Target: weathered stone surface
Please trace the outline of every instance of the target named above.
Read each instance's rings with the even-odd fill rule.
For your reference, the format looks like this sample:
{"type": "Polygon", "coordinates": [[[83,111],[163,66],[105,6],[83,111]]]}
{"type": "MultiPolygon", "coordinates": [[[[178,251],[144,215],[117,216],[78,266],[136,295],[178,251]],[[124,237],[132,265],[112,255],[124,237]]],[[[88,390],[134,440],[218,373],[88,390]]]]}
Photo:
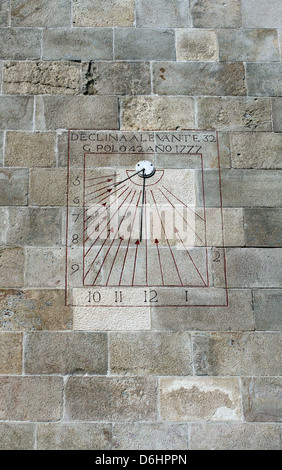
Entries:
{"type": "Polygon", "coordinates": [[[22,287],[24,280],[24,248],[0,248],[0,286],[5,288],[6,287],[22,287]]]}
{"type": "MultiPolygon", "coordinates": [[[[282,259],[282,250],[278,248],[226,248],[227,271],[228,287],[281,287],[282,279],[281,265],[282,259]]],[[[217,287],[225,285],[225,279],[220,270],[217,271],[214,262],[214,282],[217,287]]]]}
{"type": "Polygon", "coordinates": [[[110,377],[106,378],[96,377],[72,377],[68,379],[66,387],[66,413],[69,420],[82,420],[87,421],[91,420],[134,421],[148,421],[155,420],[157,416],[157,399],[156,380],[153,378],[116,378],[110,377]]]}
{"type": "Polygon", "coordinates": [[[269,0],[266,2],[263,0],[242,0],[242,11],[243,25],[247,28],[254,28],[258,27],[267,28],[277,28],[282,27],[282,5],[280,0],[269,0]]]}
{"type": "Polygon", "coordinates": [[[25,356],[24,360],[25,370],[26,374],[89,374],[106,375],[108,366],[107,349],[107,337],[105,333],[91,333],[77,332],[73,333],[67,332],[46,332],[33,332],[27,334],[25,346],[25,356]]]}
{"type": "Polygon", "coordinates": [[[139,97],[127,97],[122,99],[122,129],[147,130],[176,129],[195,128],[195,121],[194,102],[193,98],[187,97],[170,97],[152,96],[139,97]]]}
{"type": "Polygon", "coordinates": [[[188,430],[186,424],[170,423],[171,424],[161,423],[145,423],[131,424],[115,423],[113,433],[113,445],[112,449],[117,450],[188,450],[188,430]]]}
{"type": "Polygon", "coordinates": [[[199,62],[161,62],[153,64],[154,80],[154,92],[163,95],[194,95],[198,94],[218,96],[224,95],[246,95],[245,80],[245,73],[243,63],[221,63],[199,62]]]}
{"type": "Polygon", "coordinates": [[[73,26],[102,27],[115,27],[134,26],[135,16],[135,9],[134,0],[103,0],[102,2],[99,0],[74,0],[73,5],[73,26]]]}
{"type": "Polygon", "coordinates": [[[27,290],[3,289],[0,292],[0,329],[5,331],[52,330],[69,330],[72,326],[72,320],[71,309],[65,306],[65,291],[56,289],[52,290],[44,289],[27,290]]]}
{"type": "Polygon", "coordinates": [[[196,421],[205,419],[211,421],[237,421],[241,419],[241,413],[240,396],[238,379],[232,378],[201,378],[197,377],[189,378],[180,377],[178,378],[160,378],[160,413],[163,420],[174,421],[196,421]]]}
{"type": "Polygon", "coordinates": [[[112,447],[112,425],[105,423],[41,423],[38,425],[37,438],[37,450],[63,450],[63,451],[76,449],[77,450],[110,450],[112,447]]]}
{"type": "Polygon", "coordinates": [[[7,62],[4,64],[3,85],[3,91],[7,94],[59,94],[63,95],[76,94],[80,93],[80,84],[81,80],[80,73],[80,64],[73,62],[56,62],[44,61],[28,62],[7,62]]]}
{"type": "Polygon", "coordinates": [[[191,357],[191,341],[189,333],[156,333],[140,332],[138,333],[112,333],[109,337],[109,346],[110,368],[112,374],[127,375],[187,375],[192,374],[191,357]]]}
{"type": "Polygon", "coordinates": [[[239,28],[241,25],[241,17],[240,0],[194,0],[191,4],[191,10],[193,21],[193,26],[203,28],[239,28]]]}
{"type": "Polygon", "coordinates": [[[33,126],[33,116],[34,98],[29,96],[0,96],[0,125],[2,129],[7,130],[32,130],[33,126]]]}
{"type": "Polygon", "coordinates": [[[281,157],[282,147],[282,135],[275,133],[257,133],[232,133],[230,136],[232,168],[239,168],[276,169],[282,169],[282,161],[281,157]]]}
{"type": "Polygon", "coordinates": [[[255,324],[257,330],[275,330],[282,331],[282,317],[281,313],[282,309],[282,290],[272,289],[254,289],[253,293],[254,297],[254,302],[255,324]]]}
{"type": "Polygon", "coordinates": [[[4,132],[2,131],[0,131],[0,167],[3,166],[4,157],[3,153],[4,148],[2,147],[4,147],[3,142],[4,144],[4,132]]]}
{"type": "Polygon", "coordinates": [[[281,371],[279,345],[281,342],[281,336],[277,333],[264,333],[258,332],[236,333],[222,333],[195,333],[193,346],[195,371],[197,375],[227,375],[236,376],[240,375],[271,376],[279,375],[281,371]]]}
{"type": "Polygon", "coordinates": [[[233,30],[221,29],[218,34],[219,52],[219,57],[220,61],[236,61],[259,62],[268,62],[279,61],[280,57],[278,43],[277,30],[273,29],[267,29],[233,30]]]}
{"type": "Polygon", "coordinates": [[[281,426],[276,424],[250,423],[237,423],[192,423],[190,434],[190,450],[253,450],[281,450],[281,426]]]}
{"type": "Polygon", "coordinates": [[[282,132],[282,98],[277,98],[273,99],[273,128],[275,132],[282,132]]]}
{"type": "Polygon", "coordinates": [[[136,62],[119,61],[115,62],[93,62],[83,64],[83,81],[82,85],[84,94],[91,95],[101,94],[102,95],[135,95],[150,94],[151,90],[151,79],[150,64],[146,62],[136,62]]]}
{"type": "Polygon", "coordinates": [[[64,129],[106,129],[118,129],[118,102],[116,97],[88,96],[38,96],[36,99],[37,104],[36,109],[36,128],[39,130],[50,130],[59,128],[64,129]]]}
{"type": "Polygon", "coordinates": [[[97,29],[81,28],[55,28],[53,29],[47,29],[43,31],[43,60],[79,60],[87,61],[90,60],[113,60],[113,32],[111,28],[101,28],[97,29]]]}
{"type": "Polygon", "coordinates": [[[30,423],[8,423],[2,422],[0,425],[0,450],[10,451],[13,450],[34,450],[34,424],[30,423]]]}
{"type": "Polygon", "coordinates": [[[52,132],[34,132],[36,133],[28,132],[12,132],[8,131],[6,135],[5,162],[5,166],[20,167],[51,167],[55,166],[55,156],[56,134],[52,132]]]}
{"type": "Polygon", "coordinates": [[[194,29],[177,29],[176,32],[176,56],[177,60],[188,61],[218,61],[218,52],[217,35],[215,31],[200,30],[194,29]]]}
{"type": "Polygon", "coordinates": [[[281,404],[282,392],[282,382],[281,378],[261,378],[254,377],[250,378],[242,378],[242,398],[244,417],[245,421],[256,422],[281,422],[282,418],[282,408],[281,404]]]}
{"type": "Polygon", "coordinates": [[[71,16],[71,4],[70,0],[40,0],[35,3],[31,0],[27,1],[23,0],[12,0],[11,5],[11,25],[23,27],[31,26],[42,27],[55,27],[70,26],[71,16]]]}
{"type": "Polygon", "coordinates": [[[35,168],[30,171],[30,197],[29,202],[31,205],[46,206],[65,206],[67,199],[67,187],[66,174],[64,169],[57,169],[35,168]]]}
{"type": "Polygon", "coordinates": [[[152,328],[158,330],[181,331],[190,330],[211,331],[237,331],[254,330],[254,324],[252,306],[252,297],[251,290],[239,290],[229,289],[229,303],[228,307],[189,307],[189,309],[177,308],[154,308],[152,318],[152,328]]]}
{"type": "Polygon", "coordinates": [[[74,311],[73,326],[74,330],[99,331],[114,331],[149,330],[151,324],[150,307],[138,308],[133,307],[124,315],[124,308],[119,308],[111,309],[104,307],[95,308],[83,307],[76,307],[72,310],[74,311]]]}
{"type": "Polygon", "coordinates": [[[266,209],[260,208],[258,209],[244,209],[244,222],[246,246],[277,247],[282,247],[282,209],[276,208],[270,208],[266,209]]]}
{"type": "Polygon", "coordinates": [[[37,248],[27,247],[26,266],[26,285],[31,287],[60,288],[64,288],[65,276],[65,248],[37,248]]]}
{"type": "Polygon", "coordinates": [[[0,235],[0,246],[6,244],[6,235],[8,227],[8,213],[6,208],[2,207],[0,209],[0,224],[1,228],[0,235]]]}
{"type": "Polygon", "coordinates": [[[175,60],[175,34],[173,30],[155,29],[129,28],[123,28],[115,31],[115,60],[175,60]]]}
{"type": "Polygon", "coordinates": [[[137,27],[169,27],[182,28],[191,26],[191,19],[189,7],[189,2],[178,0],[155,0],[153,3],[149,0],[138,0],[136,4],[136,23],[137,27]]]}
{"type": "Polygon", "coordinates": [[[246,73],[248,88],[248,94],[251,96],[282,96],[282,63],[248,63],[246,67],[246,73]]]}
{"type": "Polygon", "coordinates": [[[9,227],[7,231],[7,245],[28,246],[57,246],[62,244],[62,231],[61,233],[62,217],[60,209],[46,208],[9,208],[9,227]]]}
{"type": "MultiPolygon", "coordinates": [[[[272,131],[271,102],[269,98],[260,98],[214,97],[200,97],[198,100],[198,126],[202,129],[212,129],[230,131],[272,131]]],[[[245,141],[249,137],[244,134],[245,141]]]]}
{"type": "Polygon", "coordinates": [[[40,59],[41,39],[41,33],[38,29],[22,28],[0,28],[0,37],[2,45],[0,55],[0,59],[20,60],[33,59],[40,59]]]}
{"type": "Polygon", "coordinates": [[[1,358],[0,369],[0,374],[22,374],[22,333],[0,332],[0,354],[1,358]]]}
{"type": "Polygon", "coordinates": [[[18,377],[12,376],[0,376],[0,420],[27,421],[56,421],[62,419],[63,403],[63,378],[52,376],[48,377],[44,376],[31,377],[25,376],[18,377]]]}
{"type": "Polygon", "coordinates": [[[12,169],[0,168],[0,206],[13,206],[27,205],[28,185],[28,171],[24,169],[12,169]]]}
{"type": "Polygon", "coordinates": [[[0,27],[4,27],[8,26],[9,18],[9,0],[2,0],[0,3],[0,27]]]}
{"type": "MultiPolygon", "coordinates": [[[[224,245],[225,247],[232,246],[244,246],[245,244],[243,213],[243,209],[238,209],[232,208],[228,209],[224,208],[222,212],[223,216],[222,218],[224,223],[223,230],[218,221],[221,220],[221,209],[217,208],[206,208],[206,219],[207,223],[206,228],[207,246],[215,246],[219,247],[224,245]]],[[[196,223],[197,232],[201,237],[205,237],[203,227],[199,230],[196,223]]]]}

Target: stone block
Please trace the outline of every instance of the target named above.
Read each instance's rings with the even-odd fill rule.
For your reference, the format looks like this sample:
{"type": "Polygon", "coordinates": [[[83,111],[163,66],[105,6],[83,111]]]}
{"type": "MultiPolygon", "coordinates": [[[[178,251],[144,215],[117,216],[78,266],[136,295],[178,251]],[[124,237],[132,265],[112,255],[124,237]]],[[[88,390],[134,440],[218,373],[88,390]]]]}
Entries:
{"type": "Polygon", "coordinates": [[[115,60],[155,60],[157,61],[162,60],[175,60],[175,34],[173,30],[135,28],[123,28],[115,30],[115,60]]]}
{"type": "Polygon", "coordinates": [[[244,211],[244,222],[246,246],[275,247],[282,247],[282,208],[270,208],[266,209],[262,208],[256,209],[246,209],[244,211]]]}
{"type": "Polygon", "coordinates": [[[112,436],[112,425],[108,423],[60,423],[39,423],[37,431],[37,450],[61,450],[63,451],[76,449],[77,450],[111,450],[112,436]]]}
{"type": "Polygon", "coordinates": [[[79,63],[71,62],[54,62],[47,61],[33,62],[28,61],[24,62],[5,62],[4,66],[3,81],[3,91],[7,94],[26,94],[28,95],[47,94],[54,95],[52,94],[68,95],[79,94],[80,90],[81,75],[79,63]]]}
{"type": "Polygon", "coordinates": [[[254,289],[253,293],[254,299],[254,309],[256,330],[262,330],[271,331],[275,330],[282,331],[282,317],[281,313],[282,309],[282,291],[278,289],[254,289]]]}
{"type": "Polygon", "coordinates": [[[2,45],[0,55],[0,59],[7,60],[25,60],[29,59],[31,60],[40,59],[41,51],[41,30],[34,28],[35,29],[27,28],[0,28],[0,37],[2,45]]]}
{"type": "Polygon", "coordinates": [[[154,82],[154,93],[162,95],[199,95],[226,96],[224,95],[237,96],[246,95],[245,78],[245,73],[243,64],[239,62],[235,63],[196,62],[161,62],[153,64],[154,82]]]}
{"type": "Polygon", "coordinates": [[[8,226],[8,212],[6,208],[0,207],[0,224],[1,228],[0,235],[0,246],[3,245],[3,246],[6,245],[6,237],[8,226]]]}
{"type": "Polygon", "coordinates": [[[4,96],[0,96],[0,125],[2,129],[7,130],[32,130],[33,126],[33,118],[34,98],[30,96],[6,96],[2,95],[4,96]]]}
{"type": "Polygon", "coordinates": [[[149,330],[151,325],[150,307],[138,308],[133,307],[125,313],[124,308],[110,308],[104,307],[94,308],[84,307],[74,307],[73,312],[73,322],[74,320],[73,328],[74,330],[95,331],[120,331],[143,330],[149,330]]]}
{"type": "Polygon", "coordinates": [[[12,169],[0,168],[0,206],[10,206],[27,205],[28,186],[29,182],[28,171],[24,169],[12,169]]]}
{"type": "Polygon", "coordinates": [[[177,60],[182,61],[218,61],[218,50],[217,35],[216,31],[205,30],[191,29],[177,29],[176,32],[176,56],[177,60]]]}
{"type": "Polygon", "coordinates": [[[2,422],[0,425],[0,450],[8,451],[15,450],[22,450],[20,451],[33,450],[34,448],[34,441],[35,425],[32,423],[11,423],[2,422]]]}
{"type": "Polygon", "coordinates": [[[175,97],[149,96],[143,97],[139,96],[137,97],[126,97],[122,99],[122,129],[137,130],[168,130],[194,128],[195,126],[195,121],[194,102],[193,98],[187,97],[175,97]]]}
{"type": "Polygon", "coordinates": [[[194,0],[191,4],[191,10],[194,27],[205,28],[237,28],[241,27],[241,9],[240,0],[194,0]]]}
{"type": "Polygon", "coordinates": [[[113,60],[113,32],[111,28],[101,28],[97,29],[93,28],[55,28],[53,29],[47,29],[43,31],[43,60],[69,60],[73,61],[108,60],[113,60]]]}
{"type": "Polygon", "coordinates": [[[216,421],[237,421],[241,419],[241,410],[239,384],[238,379],[232,378],[207,378],[193,377],[191,378],[183,377],[177,378],[160,378],[160,414],[163,420],[174,421],[197,421],[201,420],[216,421]]]}
{"type": "MultiPolygon", "coordinates": [[[[281,288],[282,278],[281,266],[282,258],[282,250],[278,248],[226,248],[227,275],[228,283],[228,287],[264,287],[268,288],[273,287],[281,288]]],[[[225,280],[220,268],[217,270],[214,262],[214,284],[218,287],[224,287],[225,283],[225,280]]]]}
{"type": "Polygon", "coordinates": [[[106,333],[65,332],[52,332],[42,331],[38,332],[27,333],[25,347],[25,356],[24,361],[25,373],[30,374],[66,374],[70,375],[77,374],[92,374],[103,375],[107,374],[108,365],[107,348],[107,337],[106,333]]]}
{"type": "Polygon", "coordinates": [[[251,96],[282,96],[282,63],[273,63],[247,63],[246,70],[246,74],[248,89],[248,94],[251,96]]]}
{"type": "Polygon", "coordinates": [[[150,64],[146,62],[136,62],[118,61],[116,62],[103,62],[87,63],[83,64],[83,81],[82,85],[84,94],[92,95],[137,95],[150,94],[151,90],[151,79],[150,64]]]}
{"type": "Polygon", "coordinates": [[[134,26],[135,16],[135,7],[134,0],[103,0],[102,2],[99,0],[74,0],[73,5],[73,25],[80,27],[117,27],[134,26]]]}
{"type": "Polygon", "coordinates": [[[189,6],[189,2],[180,0],[155,0],[153,3],[149,0],[138,0],[136,4],[136,23],[137,27],[163,27],[182,28],[191,26],[191,18],[189,6]]]}
{"type": "Polygon", "coordinates": [[[22,287],[24,282],[24,260],[25,262],[24,249],[22,248],[0,248],[0,285],[2,288],[11,287],[22,287]]]}
{"type": "Polygon", "coordinates": [[[240,290],[230,289],[228,295],[228,307],[207,307],[171,308],[153,308],[152,319],[152,329],[171,331],[185,331],[190,330],[211,331],[239,331],[254,330],[254,323],[252,305],[252,295],[251,290],[240,290]]]}
{"type": "Polygon", "coordinates": [[[69,420],[98,421],[151,421],[157,419],[157,388],[156,379],[151,377],[142,378],[138,377],[131,378],[97,377],[70,377],[67,382],[65,391],[66,397],[66,413],[69,420]]]}
{"type": "Polygon", "coordinates": [[[181,450],[188,450],[188,433],[187,424],[169,423],[145,423],[131,424],[115,423],[113,430],[113,445],[112,449],[117,450],[181,450]]]}
{"type": "Polygon", "coordinates": [[[27,247],[26,266],[26,285],[30,287],[63,288],[65,281],[65,248],[37,248],[27,247]]]}
{"type": "Polygon", "coordinates": [[[281,336],[277,333],[246,332],[240,333],[234,333],[216,332],[214,333],[195,333],[193,339],[194,364],[196,375],[209,375],[213,376],[220,375],[241,376],[239,375],[271,376],[280,375],[281,369],[279,353],[279,343],[281,343],[281,336]]]}
{"type": "Polygon", "coordinates": [[[273,99],[273,128],[275,132],[282,132],[282,98],[277,98],[273,99]]]}
{"type": "Polygon", "coordinates": [[[282,5],[280,0],[268,0],[266,3],[265,0],[242,0],[242,12],[243,26],[247,28],[282,28],[282,5]]]}
{"type": "Polygon", "coordinates": [[[56,134],[52,132],[34,132],[16,132],[8,131],[6,135],[5,158],[5,165],[15,167],[55,167],[55,156],[56,134]]]}
{"type": "Polygon", "coordinates": [[[23,348],[22,339],[22,333],[4,332],[0,332],[0,354],[1,358],[0,369],[0,374],[22,374],[22,346],[23,348]]]}
{"type": "Polygon", "coordinates": [[[2,131],[0,131],[0,167],[3,166],[4,162],[4,132],[2,131]]]}
{"type": "Polygon", "coordinates": [[[118,129],[118,101],[116,97],[88,96],[38,96],[36,99],[37,104],[36,109],[36,128],[40,130],[65,129],[118,129]]]}
{"type": "Polygon", "coordinates": [[[44,376],[35,376],[37,377],[25,376],[18,377],[12,376],[0,376],[0,420],[23,421],[56,421],[62,419],[63,405],[63,378],[52,376],[48,377],[44,376]]]}
{"type": "MultiPolygon", "coordinates": [[[[282,147],[282,135],[277,133],[260,133],[252,132],[247,134],[238,132],[230,134],[231,158],[233,168],[244,168],[267,169],[282,169],[282,161],[281,157],[282,147]]],[[[263,118],[263,114],[261,114],[261,121],[263,118]]]]}
{"type": "Polygon", "coordinates": [[[237,423],[192,423],[190,433],[190,450],[247,450],[251,451],[256,450],[260,451],[265,450],[281,450],[281,426],[276,424],[250,423],[237,423]]]}
{"type": "Polygon", "coordinates": [[[7,245],[26,246],[58,246],[62,244],[62,235],[61,231],[62,219],[61,211],[59,209],[47,208],[9,208],[9,226],[7,231],[6,240],[7,245]]]}
{"type": "Polygon", "coordinates": [[[0,3],[0,27],[7,27],[9,22],[9,10],[10,4],[9,0],[2,0],[0,3]]]}
{"type": "MultiPolygon", "coordinates": [[[[271,101],[267,98],[259,98],[225,97],[200,97],[198,100],[198,126],[202,129],[211,129],[229,131],[272,131],[271,101]]],[[[245,141],[249,137],[244,135],[245,141]]]]}
{"type": "Polygon", "coordinates": [[[251,29],[233,30],[223,29],[218,32],[219,56],[220,61],[233,61],[262,62],[272,62],[279,61],[280,57],[278,44],[277,29],[251,29]]]}
{"type": "Polygon", "coordinates": [[[64,168],[59,168],[61,169],[33,168],[30,172],[30,194],[29,203],[30,205],[45,206],[66,206],[67,198],[67,176],[64,168]]]}
{"type": "Polygon", "coordinates": [[[282,422],[282,407],[281,403],[282,393],[282,382],[281,378],[251,377],[244,377],[242,380],[242,398],[244,418],[246,421],[253,422],[282,422]]]}
{"type": "Polygon", "coordinates": [[[35,3],[31,0],[27,1],[23,0],[12,0],[11,5],[11,25],[18,27],[28,27],[32,26],[41,27],[57,27],[70,26],[71,20],[71,0],[40,0],[35,3]]]}
{"type": "Polygon", "coordinates": [[[191,339],[189,333],[183,333],[173,332],[169,333],[149,332],[138,332],[134,333],[111,333],[109,337],[109,346],[110,368],[112,375],[162,375],[187,375],[192,374],[191,357],[191,339]]]}
{"type": "Polygon", "coordinates": [[[72,326],[72,318],[71,309],[65,306],[65,291],[56,289],[52,290],[48,289],[23,290],[9,289],[0,289],[0,329],[4,331],[55,330],[69,330],[72,326]]]}

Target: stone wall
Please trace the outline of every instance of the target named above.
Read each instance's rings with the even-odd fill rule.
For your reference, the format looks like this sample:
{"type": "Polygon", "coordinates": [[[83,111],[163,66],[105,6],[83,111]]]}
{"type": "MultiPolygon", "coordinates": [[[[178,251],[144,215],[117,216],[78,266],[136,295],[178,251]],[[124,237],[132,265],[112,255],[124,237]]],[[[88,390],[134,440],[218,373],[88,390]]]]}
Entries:
{"type": "MultiPolygon", "coordinates": [[[[282,28],[282,1],[278,0],[43,0],[37,1],[1,0],[0,6],[0,308],[0,449],[161,449],[170,450],[203,449],[281,449],[281,405],[282,205],[282,28]],[[65,280],[68,129],[119,130],[128,131],[201,129],[218,131],[224,158],[221,174],[225,245],[216,247],[225,251],[229,300],[228,307],[157,308],[153,306],[136,316],[131,308],[89,309],[86,327],[77,327],[83,313],[65,303],[65,280]]],[[[223,279],[215,259],[212,268],[214,287],[223,288],[223,279]]],[[[215,195],[213,180],[208,178],[206,192],[207,205],[213,207],[215,195]]]]}

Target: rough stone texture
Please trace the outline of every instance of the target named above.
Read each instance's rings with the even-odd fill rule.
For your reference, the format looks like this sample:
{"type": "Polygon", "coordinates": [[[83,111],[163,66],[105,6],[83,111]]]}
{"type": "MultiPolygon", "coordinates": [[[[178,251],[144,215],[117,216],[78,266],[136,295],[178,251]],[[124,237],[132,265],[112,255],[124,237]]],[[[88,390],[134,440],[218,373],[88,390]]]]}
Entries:
{"type": "Polygon", "coordinates": [[[6,166],[19,167],[17,166],[26,167],[51,167],[55,166],[55,156],[56,134],[52,132],[41,133],[35,132],[36,133],[26,132],[10,132],[8,131],[6,135],[6,141],[5,164],[6,166]]]}
{"type": "Polygon", "coordinates": [[[35,168],[30,171],[30,197],[29,202],[31,205],[46,206],[65,206],[67,201],[67,192],[66,175],[64,169],[59,169],[35,168]]]}
{"type": "Polygon", "coordinates": [[[192,423],[190,434],[190,450],[251,450],[281,450],[281,426],[273,424],[251,423],[192,423]]]}
{"type": "Polygon", "coordinates": [[[0,248],[0,283],[1,287],[20,287],[23,285],[24,277],[24,248],[0,248]]]}
{"type": "Polygon", "coordinates": [[[233,376],[244,375],[267,376],[274,376],[280,374],[280,359],[279,344],[281,344],[281,336],[277,333],[264,333],[258,332],[236,333],[195,333],[193,346],[195,370],[197,375],[229,375],[233,376]]]}
{"type": "Polygon", "coordinates": [[[251,133],[249,134],[236,132],[231,134],[230,138],[231,150],[231,159],[233,168],[246,168],[269,169],[282,169],[282,161],[281,157],[282,145],[282,138],[281,134],[273,133],[251,133]]]}
{"type": "Polygon", "coordinates": [[[0,98],[0,125],[2,129],[6,130],[32,130],[33,124],[33,113],[34,101],[33,97],[27,96],[5,96],[1,95],[0,98]]]}
{"type": "Polygon", "coordinates": [[[0,3],[0,27],[4,27],[8,26],[9,18],[9,0],[2,0],[0,3]]]}
{"type": "Polygon", "coordinates": [[[177,60],[184,61],[182,60],[193,61],[218,61],[218,50],[217,35],[215,31],[211,31],[192,29],[180,29],[176,31],[176,54],[177,60]]]}
{"type": "Polygon", "coordinates": [[[66,387],[66,414],[70,420],[97,421],[95,420],[132,421],[148,421],[155,420],[157,416],[157,410],[156,399],[157,397],[156,382],[154,378],[147,377],[119,378],[109,377],[105,378],[95,377],[72,377],[68,379],[66,387]]]}
{"type": "Polygon", "coordinates": [[[234,30],[229,30],[221,30],[218,35],[219,51],[219,57],[221,61],[236,61],[259,62],[272,62],[279,61],[280,57],[278,43],[277,30],[273,29],[234,30]]]}
{"type": "Polygon", "coordinates": [[[115,31],[115,60],[121,60],[175,60],[175,34],[173,30],[156,29],[124,28],[115,31]]]}
{"type": "Polygon", "coordinates": [[[282,408],[281,404],[282,392],[282,382],[281,378],[255,378],[242,378],[243,389],[242,393],[243,399],[243,408],[245,420],[251,422],[281,422],[282,418],[282,408]]]}
{"type": "Polygon", "coordinates": [[[74,307],[73,312],[74,330],[99,331],[123,331],[149,330],[151,325],[150,307],[136,308],[132,307],[126,315],[124,315],[124,309],[122,308],[109,309],[104,307],[95,308],[81,307],[74,307]]]}
{"type": "MultiPolygon", "coordinates": [[[[65,265],[64,267],[65,251],[63,248],[36,248],[31,247],[27,248],[26,261],[26,286],[31,287],[36,287],[63,288],[65,279],[65,265]],[[44,270],[41,269],[44,265],[44,270]]],[[[13,287],[12,285],[7,287],[13,287]]]]}
{"type": "MultiPolygon", "coordinates": [[[[259,99],[255,98],[220,97],[198,98],[198,124],[201,129],[221,129],[225,131],[272,131],[271,108],[271,104],[270,99],[264,98],[259,99]]],[[[249,139],[248,135],[243,134],[243,138],[249,139]]]]}
{"type": "Polygon", "coordinates": [[[15,450],[34,450],[34,424],[26,423],[6,423],[2,422],[4,423],[0,423],[0,450],[8,451],[15,450]]]}
{"type": "Polygon", "coordinates": [[[153,3],[149,0],[137,0],[136,5],[136,23],[137,27],[167,27],[182,28],[191,26],[191,20],[189,6],[189,2],[181,0],[155,0],[153,3]]]}
{"type": "Polygon", "coordinates": [[[282,247],[282,233],[281,229],[282,225],[282,209],[271,208],[265,209],[262,208],[258,209],[244,209],[244,221],[246,246],[282,247]]]}
{"type": "Polygon", "coordinates": [[[282,6],[280,0],[269,0],[266,2],[263,0],[242,0],[242,11],[243,25],[247,28],[254,28],[258,27],[267,28],[282,28],[282,6]]]}
{"type": "Polygon", "coordinates": [[[160,129],[178,129],[193,128],[195,124],[194,107],[194,103],[193,98],[187,97],[171,97],[165,98],[161,96],[150,97],[152,96],[139,97],[127,97],[122,100],[122,129],[132,129],[136,130],[143,129],[149,130],[160,129]]]}
{"type": "Polygon", "coordinates": [[[23,28],[19,29],[15,28],[0,28],[0,36],[2,45],[0,55],[0,59],[9,60],[17,60],[36,59],[40,59],[41,39],[41,32],[37,29],[23,28]]]}
{"type": "Polygon", "coordinates": [[[240,28],[241,24],[241,17],[240,0],[193,0],[191,3],[191,9],[194,27],[207,28],[240,28]]]}
{"type": "Polygon", "coordinates": [[[28,27],[32,26],[41,27],[61,27],[70,25],[71,17],[71,4],[70,0],[40,0],[35,3],[33,1],[15,0],[11,0],[11,26],[28,27]]]}
{"type": "Polygon", "coordinates": [[[0,374],[22,374],[22,333],[0,332],[0,353],[1,359],[0,370],[0,374]]]}
{"type": "Polygon", "coordinates": [[[256,330],[275,330],[282,331],[282,318],[281,314],[282,306],[282,294],[281,290],[263,289],[254,289],[254,307],[256,330]]]}
{"type": "Polygon", "coordinates": [[[275,132],[282,132],[282,98],[277,98],[273,100],[273,127],[275,132]]]}
{"type": "Polygon", "coordinates": [[[101,2],[100,0],[74,0],[73,5],[73,26],[102,27],[117,27],[132,26],[134,25],[135,17],[134,0],[105,0],[101,2]]]}
{"type": "Polygon", "coordinates": [[[0,195],[0,206],[23,206],[27,205],[28,185],[28,171],[24,169],[12,169],[0,168],[0,186],[1,190],[0,195]]]}
{"type": "Polygon", "coordinates": [[[35,377],[25,376],[18,377],[8,376],[0,376],[0,420],[25,421],[56,421],[62,418],[63,404],[63,377],[54,377],[39,376],[35,377]]]}
{"type": "Polygon", "coordinates": [[[282,96],[282,63],[247,63],[246,73],[248,88],[248,94],[251,96],[282,96]]]}
{"type": "Polygon", "coordinates": [[[215,96],[228,95],[246,95],[244,67],[242,63],[232,63],[186,62],[162,62],[154,64],[154,92],[161,95],[211,95],[215,96]]]}
{"type": "Polygon", "coordinates": [[[6,62],[4,67],[3,82],[3,91],[7,94],[26,94],[30,95],[37,94],[62,94],[60,95],[78,94],[80,90],[80,63],[71,62],[51,62],[46,61],[34,62],[29,61],[27,62],[6,62]]]}

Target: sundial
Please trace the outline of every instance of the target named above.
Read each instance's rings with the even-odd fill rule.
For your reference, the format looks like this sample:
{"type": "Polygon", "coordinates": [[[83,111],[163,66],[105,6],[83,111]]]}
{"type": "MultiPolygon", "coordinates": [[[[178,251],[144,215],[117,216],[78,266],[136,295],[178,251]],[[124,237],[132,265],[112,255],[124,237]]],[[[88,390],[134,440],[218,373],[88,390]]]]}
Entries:
{"type": "Polygon", "coordinates": [[[66,240],[66,305],[93,307],[142,307],[152,304],[156,307],[226,306],[228,302],[223,233],[223,223],[218,136],[215,131],[123,131],[69,130],[67,235],[66,240]],[[216,189],[217,199],[210,208],[206,201],[207,179],[208,172],[216,189]],[[225,282],[225,288],[218,289],[213,284],[213,267],[214,263],[225,282]],[[220,244],[215,247],[210,244],[208,235],[212,230],[222,234],[220,244]]]}

